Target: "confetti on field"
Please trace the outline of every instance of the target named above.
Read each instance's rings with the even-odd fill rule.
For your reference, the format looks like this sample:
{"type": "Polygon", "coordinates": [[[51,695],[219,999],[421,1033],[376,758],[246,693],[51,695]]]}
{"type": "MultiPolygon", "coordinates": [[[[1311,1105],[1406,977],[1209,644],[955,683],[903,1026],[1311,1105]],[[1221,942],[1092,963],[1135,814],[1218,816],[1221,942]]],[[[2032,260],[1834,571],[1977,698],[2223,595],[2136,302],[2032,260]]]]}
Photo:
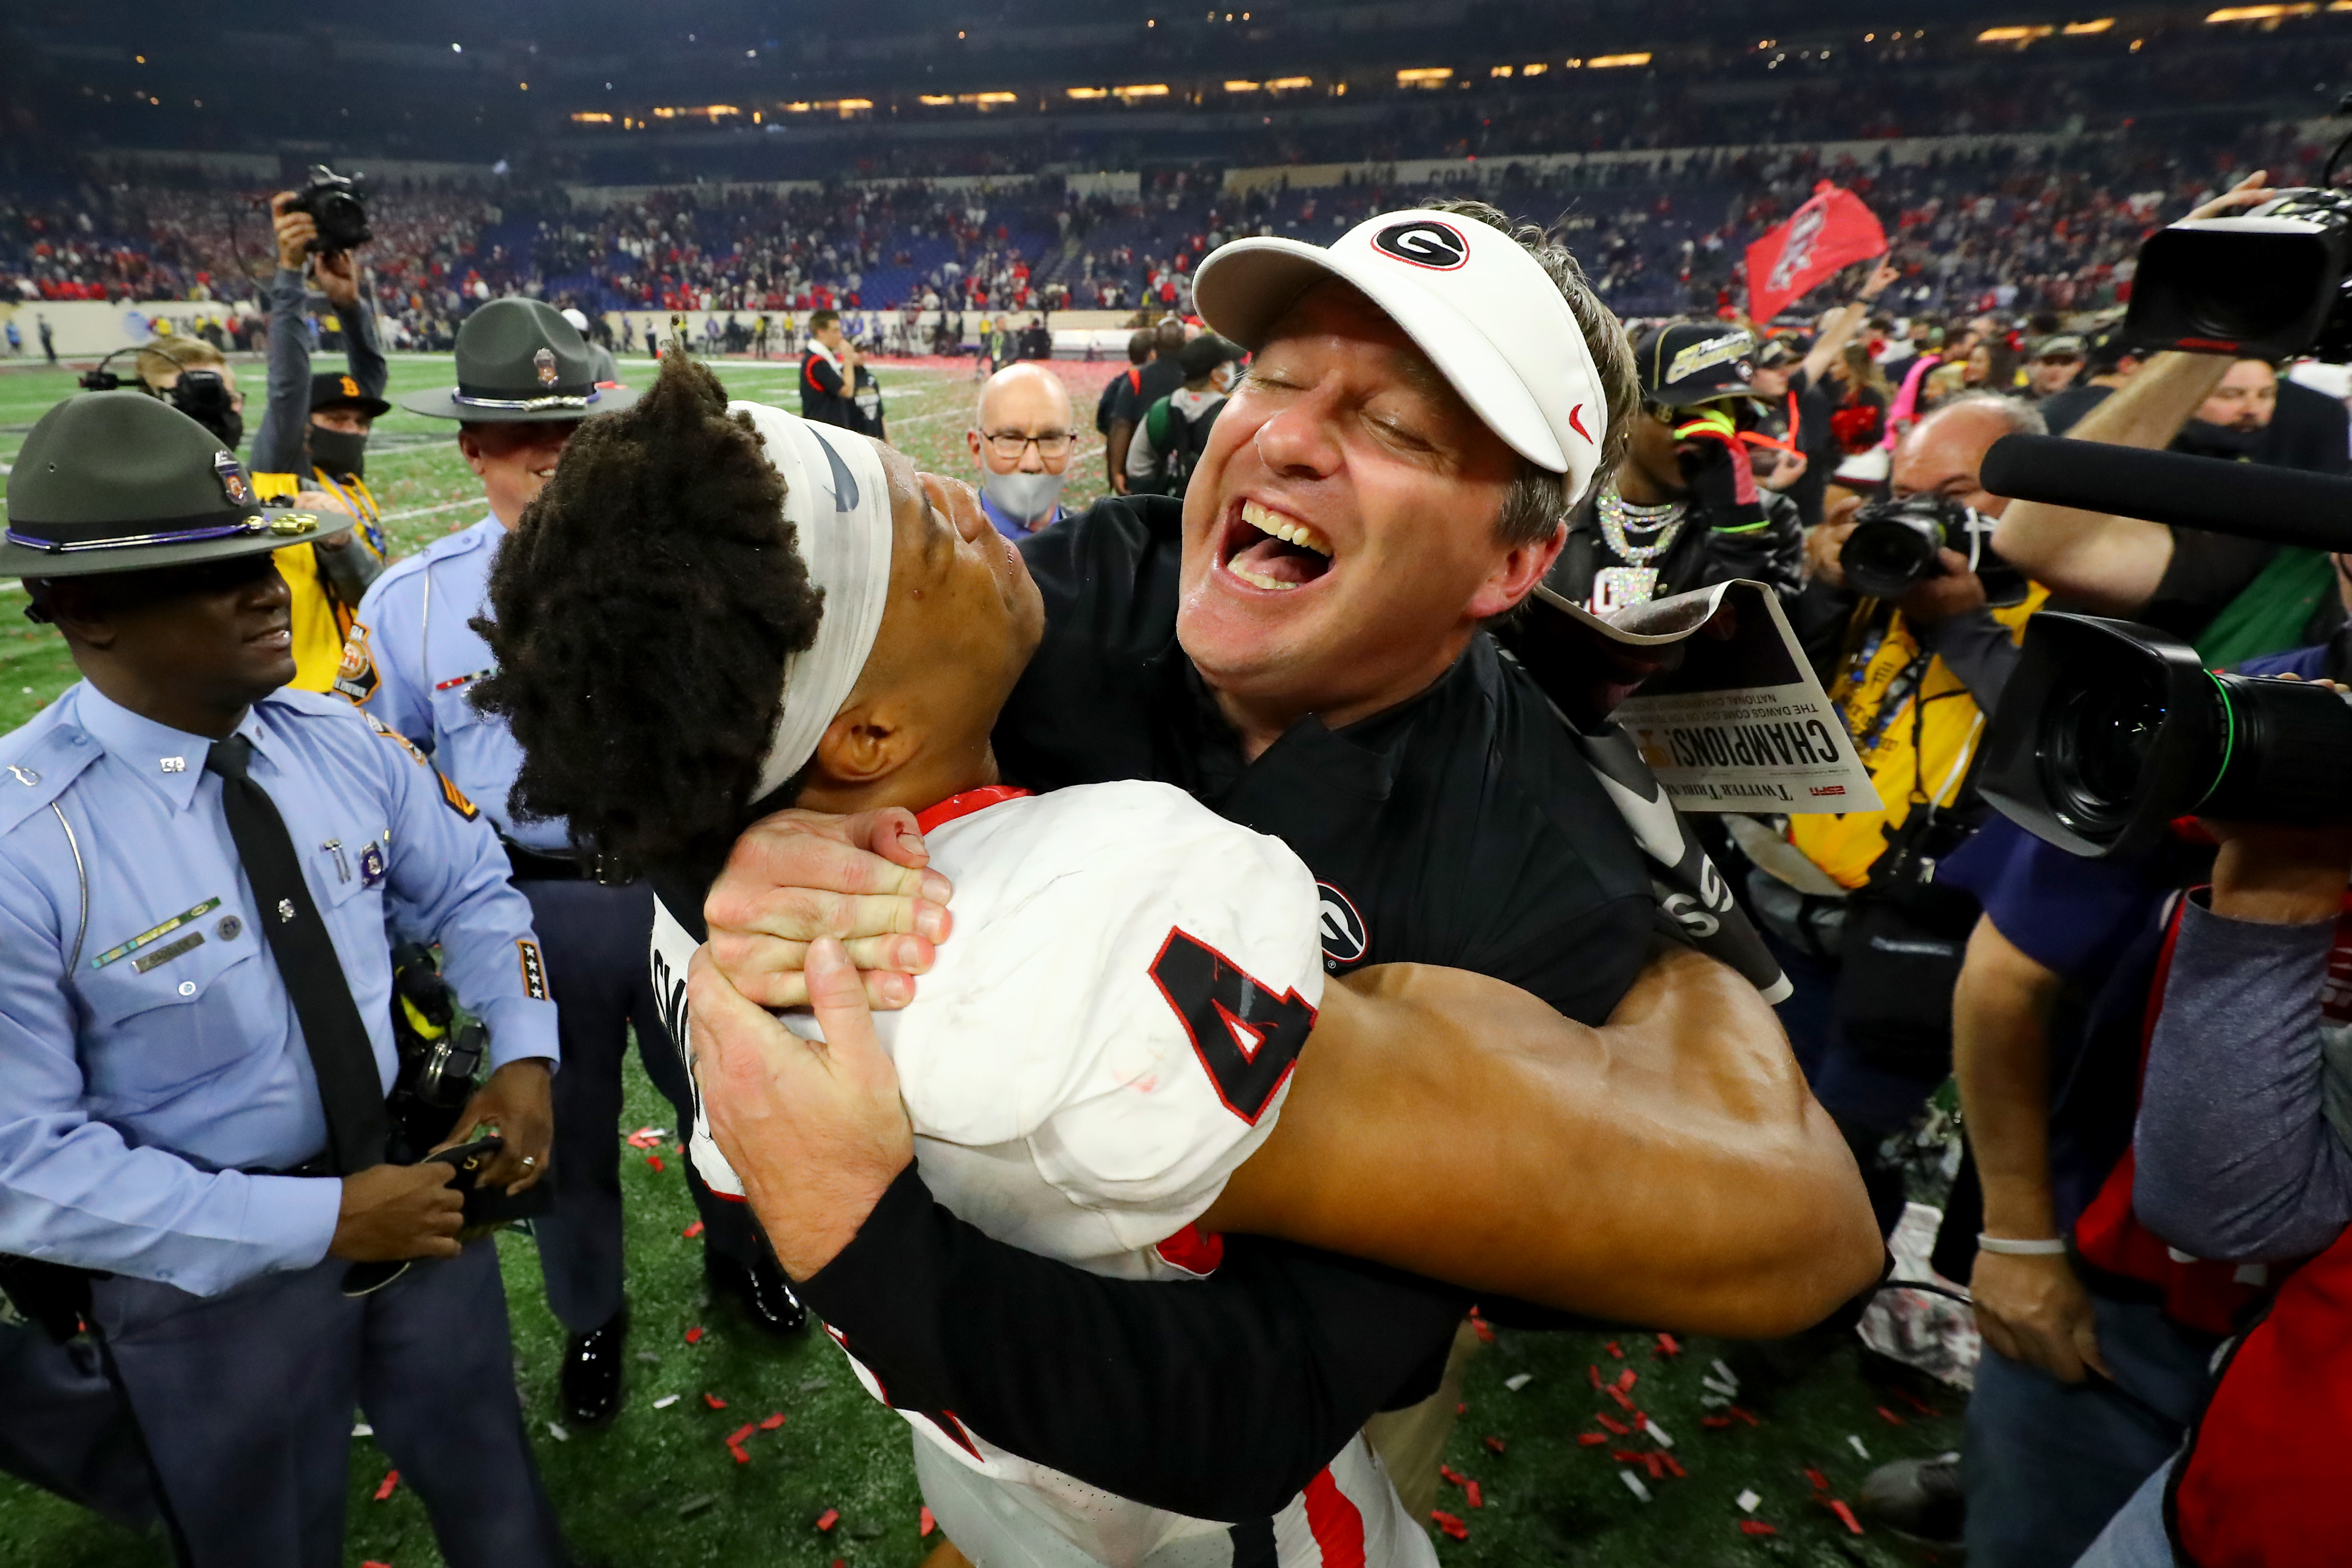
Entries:
{"type": "Polygon", "coordinates": [[[396,1468],[388,1471],[376,1489],[373,1495],[375,1501],[382,1502],[389,1499],[396,1489],[400,1479],[400,1472],[396,1468]]]}
{"type": "Polygon", "coordinates": [[[685,1331],[685,1342],[690,1345],[698,1343],[704,1336],[704,1331],[699,1326],[690,1326],[685,1331]]]}
{"type": "Polygon", "coordinates": [[[1512,1375],[1504,1381],[1504,1387],[1510,1392],[1517,1393],[1532,1381],[1532,1373],[1522,1372],[1512,1375]]]}
{"type": "Polygon", "coordinates": [[[1583,1433],[1577,1436],[1580,1445],[1590,1447],[1596,1447],[1603,1445],[1608,1441],[1606,1435],[1599,1433],[1583,1433]]]}
{"type": "Polygon", "coordinates": [[[1644,1483],[1630,1470],[1621,1468],[1615,1473],[1640,1501],[1646,1503],[1652,1501],[1652,1495],[1644,1483]]]}
{"type": "Polygon", "coordinates": [[[354,1425],[351,1434],[353,1438],[373,1437],[374,1430],[371,1425],[365,1422],[359,1422],[354,1425]]]}
{"type": "Polygon", "coordinates": [[[1734,1500],[1742,1511],[1752,1513],[1762,1500],[1761,1495],[1750,1489],[1739,1492],[1734,1500]]]}
{"type": "Polygon", "coordinates": [[[1727,1407],[1727,1415],[1752,1426],[1758,1426],[1761,1424],[1757,1416],[1739,1406],[1734,1405],[1727,1407]]]}
{"type": "Polygon", "coordinates": [[[937,1529],[935,1517],[931,1510],[926,1505],[919,1508],[919,1538],[926,1538],[937,1529]]]}
{"type": "Polygon", "coordinates": [[[1612,1384],[1604,1388],[1603,1393],[1622,1409],[1636,1415],[1640,1414],[1630,1398],[1622,1388],[1612,1384]]]}
{"type": "Polygon", "coordinates": [[[761,1419],[758,1424],[761,1430],[772,1431],[781,1427],[786,1424],[786,1417],[781,1411],[772,1413],[768,1416],[761,1419]]]}
{"type": "Polygon", "coordinates": [[[626,1142],[632,1147],[641,1149],[650,1149],[656,1147],[669,1136],[667,1130],[648,1126],[641,1128],[627,1135],[626,1142]]]}
{"type": "Polygon", "coordinates": [[[646,1163],[653,1170],[657,1173],[666,1172],[666,1165],[659,1153],[648,1153],[646,1158],[646,1163]]]}
{"type": "Polygon", "coordinates": [[[1739,1522],[1739,1530],[1744,1534],[1755,1536],[1769,1536],[1778,1534],[1777,1528],[1767,1522],[1757,1520],[1744,1520],[1739,1522]]]}
{"type": "Polygon", "coordinates": [[[712,1394],[706,1393],[703,1397],[708,1407],[714,1410],[724,1409],[728,1407],[728,1401],[721,1397],[712,1394]]]}
{"type": "Polygon", "coordinates": [[[1728,1384],[1735,1393],[1738,1384],[1738,1377],[1722,1359],[1717,1358],[1711,1361],[1710,1369],[1722,1382],[1728,1384]]]}
{"type": "Polygon", "coordinates": [[[747,1423],[739,1429],[726,1437],[725,1441],[730,1447],[738,1446],[751,1437],[758,1429],[754,1423],[747,1423]]]}
{"type": "Polygon", "coordinates": [[[681,1234],[684,1238],[692,1239],[699,1237],[703,1234],[705,1227],[704,1222],[698,1219],[685,1227],[681,1234]]]}
{"type": "Polygon", "coordinates": [[[719,1500],[717,1494],[702,1494],[689,1499],[680,1504],[677,1511],[680,1519],[689,1518],[713,1506],[719,1500]]]}
{"type": "Polygon", "coordinates": [[[1475,1312],[1469,1315],[1468,1321],[1477,1339],[1483,1343],[1491,1344],[1496,1343],[1496,1335],[1492,1325],[1475,1312]]]}
{"type": "Polygon", "coordinates": [[[1828,1506],[1844,1524],[1851,1533],[1858,1536],[1865,1532],[1848,1504],[1843,1500],[1832,1499],[1828,1506]]]}
{"type": "Polygon", "coordinates": [[[1636,1384],[1639,1375],[1630,1367],[1622,1371],[1614,1384],[1616,1388],[1622,1391],[1630,1391],[1636,1384]]]}
{"type": "Polygon", "coordinates": [[[730,1455],[739,1465],[747,1465],[750,1461],[750,1453],[739,1444],[730,1443],[726,1446],[730,1455]]]}
{"type": "Polygon", "coordinates": [[[1613,1359],[1624,1360],[1623,1352],[1616,1341],[1606,1342],[1605,1348],[1613,1359]]]}
{"type": "Polygon", "coordinates": [[[1906,1419],[1884,1405],[1878,1405],[1875,1412],[1889,1424],[1898,1426],[1906,1425],[1906,1419]]]}
{"type": "Polygon", "coordinates": [[[1589,1364],[1588,1372],[1590,1383],[1596,1392],[1602,1388],[1603,1384],[1597,1364],[1589,1364]]]}
{"type": "Polygon", "coordinates": [[[1641,1428],[1664,1447],[1672,1448],[1674,1441],[1654,1418],[1643,1415],[1639,1424],[1641,1428]]]}
{"type": "Polygon", "coordinates": [[[1456,1516],[1444,1510],[1433,1510],[1431,1519],[1445,1535],[1457,1542],[1468,1540],[1469,1531],[1466,1522],[1456,1516]]]}
{"type": "Polygon", "coordinates": [[[1710,1430],[1721,1430],[1728,1427],[1733,1424],[1730,1417],[1719,1415],[1707,1415],[1700,1417],[1700,1423],[1703,1428],[1710,1430]]]}
{"type": "Polygon", "coordinates": [[[557,1441],[568,1441],[570,1437],[568,1430],[560,1424],[551,1420],[546,1425],[550,1436],[557,1441]]]}
{"type": "Polygon", "coordinates": [[[1861,1438],[1855,1435],[1848,1435],[1846,1441],[1858,1456],[1866,1463],[1871,1462],[1872,1456],[1861,1438]]]}
{"type": "Polygon", "coordinates": [[[1673,1356],[1680,1353],[1682,1348],[1674,1334],[1660,1331],[1657,1335],[1657,1349],[1653,1355],[1673,1356]]]}
{"type": "Polygon", "coordinates": [[[1941,1417],[1942,1412],[1906,1389],[1897,1386],[1894,1391],[1898,1398],[1909,1405],[1919,1415],[1930,1417],[1941,1417]]]}
{"type": "Polygon", "coordinates": [[[1466,1478],[1448,1464],[1441,1464],[1439,1472],[1442,1479],[1458,1487],[1465,1484],[1466,1478]]]}
{"type": "Polygon", "coordinates": [[[1633,1429],[1604,1414],[1597,1414],[1595,1417],[1597,1423],[1609,1432],[1618,1436],[1630,1436],[1633,1429]]]}
{"type": "Polygon", "coordinates": [[[1455,1412],[1457,1417],[1466,1415],[1468,1407],[1466,1402],[1457,1402],[1455,1412]]]}
{"type": "Polygon", "coordinates": [[[1829,1488],[1827,1479],[1818,1468],[1807,1468],[1803,1473],[1810,1485],[1818,1492],[1827,1494],[1829,1488]]]}
{"type": "Polygon", "coordinates": [[[1465,1485],[1465,1500],[1469,1508],[1475,1510],[1483,1508],[1483,1494],[1481,1485],[1476,1479],[1469,1479],[1465,1485]]]}
{"type": "Polygon", "coordinates": [[[1489,1435],[1482,1439],[1484,1446],[1491,1451],[1498,1455],[1504,1454],[1507,1448],[1505,1440],[1499,1436],[1489,1435]]]}
{"type": "Polygon", "coordinates": [[[831,1531],[839,1521],[840,1515],[837,1510],[827,1508],[815,1518],[813,1527],[820,1533],[831,1531]]]}
{"type": "Polygon", "coordinates": [[[653,1407],[657,1410],[667,1408],[677,1403],[681,1396],[676,1394],[672,1394],[661,1397],[654,1401],[653,1407]]]}
{"type": "Polygon", "coordinates": [[[1665,1469],[1677,1479],[1687,1479],[1687,1472],[1672,1455],[1661,1453],[1658,1457],[1665,1469]]]}

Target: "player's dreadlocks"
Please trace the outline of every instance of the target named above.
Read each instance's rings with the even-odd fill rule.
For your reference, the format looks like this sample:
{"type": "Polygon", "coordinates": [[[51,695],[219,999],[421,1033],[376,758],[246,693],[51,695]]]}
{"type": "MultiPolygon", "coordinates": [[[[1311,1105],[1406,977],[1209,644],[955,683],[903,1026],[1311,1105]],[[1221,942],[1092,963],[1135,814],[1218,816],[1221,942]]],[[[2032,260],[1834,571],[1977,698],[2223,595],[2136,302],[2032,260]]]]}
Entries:
{"type": "Polygon", "coordinates": [[[557,469],[500,550],[488,585],[488,615],[471,623],[495,651],[499,668],[472,692],[478,709],[507,719],[526,756],[511,799],[520,816],[568,818],[576,838],[637,871],[657,866],[716,866],[740,830],[780,710],[785,660],[813,642],[823,610],[782,510],[784,485],[747,417],[728,416],[722,384],[673,342],[649,394],[630,409],[585,421],[568,443],[557,469]]]}

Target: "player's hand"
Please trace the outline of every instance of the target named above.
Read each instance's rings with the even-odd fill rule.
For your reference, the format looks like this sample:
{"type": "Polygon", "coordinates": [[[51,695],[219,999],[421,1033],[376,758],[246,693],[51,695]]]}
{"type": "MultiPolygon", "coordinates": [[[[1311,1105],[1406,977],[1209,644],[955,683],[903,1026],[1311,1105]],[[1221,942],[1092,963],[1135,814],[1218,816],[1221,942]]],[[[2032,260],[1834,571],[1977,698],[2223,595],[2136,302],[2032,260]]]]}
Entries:
{"type": "Polygon", "coordinates": [[[552,1155],[551,1068],[545,1058],[529,1058],[512,1061],[497,1069],[465,1106],[450,1136],[436,1150],[460,1146],[486,1134],[484,1129],[494,1129],[505,1144],[500,1153],[478,1179],[480,1188],[502,1186],[512,1194],[534,1186],[547,1173],[552,1155]]]}
{"type": "Polygon", "coordinates": [[[342,1178],[339,1219],[328,1250],[331,1255],[354,1262],[457,1257],[462,1249],[457,1238],[462,1226],[463,1196],[448,1185],[456,1168],[437,1162],[409,1166],[380,1164],[342,1178]]]}
{"type": "Polygon", "coordinates": [[[2029,1256],[1978,1252],[1969,1287],[1979,1331],[1986,1342],[2005,1357],[2038,1367],[2063,1383],[2084,1382],[2086,1367],[2110,1376],[2096,1340],[2095,1311],[2091,1298],[2064,1255],[2029,1256]]]}
{"type": "Polygon", "coordinates": [[[846,943],[849,961],[864,973],[866,999],[877,1010],[897,1010],[914,999],[915,976],[927,972],[951,929],[950,881],[928,867],[928,857],[911,813],[892,808],[845,817],[798,810],[781,812],[756,823],[739,838],[704,904],[709,957],[722,977],[745,998],[765,1007],[806,1005],[810,999],[803,972],[810,942],[829,937],[846,943]]]}
{"type": "Polygon", "coordinates": [[[887,1189],[913,1159],[912,1130],[901,1100],[894,1065],[878,1043],[858,974],[841,943],[828,939],[810,944],[806,974],[811,1004],[825,1039],[804,1041],[730,984],[704,950],[697,952],[687,976],[694,1068],[714,1140],[734,1171],[787,1276],[801,1281],[821,1270],[849,1243],[887,1189]]]}
{"type": "Polygon", "coordinates": [[[315,220],[310,213],[289,211],[289,205],[298,199],[296,192],[280,192],[271,199],[272,223],[280,268],[300,271],[318,237],[315,220]]]}

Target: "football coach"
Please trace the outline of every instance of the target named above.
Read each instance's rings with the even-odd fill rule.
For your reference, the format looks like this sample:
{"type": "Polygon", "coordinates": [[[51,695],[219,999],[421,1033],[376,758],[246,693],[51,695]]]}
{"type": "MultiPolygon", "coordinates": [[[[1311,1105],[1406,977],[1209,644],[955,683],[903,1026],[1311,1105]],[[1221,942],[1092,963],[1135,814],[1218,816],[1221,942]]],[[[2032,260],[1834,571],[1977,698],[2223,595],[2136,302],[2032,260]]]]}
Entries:
{"type": "MultiPolygon", "coordinates": [[[[1566,250],[1479,203],[1375,216],[1325,249],[1272,237],[1236,241],[1202,264],[1195,297],[1210,326],[1255,353],[1181,499],[1113,498],[1020,545],[1045,602],[1045,637],[993,736],[1005,776],[1034,789],[1136,777],[1174,783],[1232,820],[1286,839],[1322,884],[1327,970],[1402,962],[1460,967],[1512,982],[1582,1024],[1603,1024],[1650,954],[1657,918],[1642,848],[1542,696],[1484,630],[1527,597],[1559,552],[1566,517],[1622,455],[1637,395],[1626,338],[1566,250]]],[[[896,1092],[866,1092],[807,1053],[774,1062],[762,1161],[782,1198],[760,1216],[804,1297],[910,1405],[946,1408],[1011,1449],[1129,1498],[1233,1521],[1280,1508],[1369,1415],[1430,1394],[1469,1292],[1290,1245],[1233,1236],[1210,1279],[1177,1289],[1098,1279],[991,1241],[934,1206],[910,1162],[896,1092]]],[[[1758,1196],[1693,1203],[1737,1243],[1700,1258],[1673,1211],[1616,1243],[1624,1290],[1590,1308],[1685,1329],[1769,1335],[1807,1325],[1868,1284],[1881,1258],[1860,1184],[1834,1131],[1801,1092],[1755,1098],[1751,1160],[1758,1196]]],[[[903,814],[835,820],[787,812],[748,833],[706,904],[713,959],[742,994],[772,1007],[803,1004],[807,944],[844,937],[878,1005],[901,1005],[949,926],[945,880],[920,870],[919,837],[903,814]]],[[[1763,1051],[1795,1080],[1778,1034],[1763,1051]]]]}

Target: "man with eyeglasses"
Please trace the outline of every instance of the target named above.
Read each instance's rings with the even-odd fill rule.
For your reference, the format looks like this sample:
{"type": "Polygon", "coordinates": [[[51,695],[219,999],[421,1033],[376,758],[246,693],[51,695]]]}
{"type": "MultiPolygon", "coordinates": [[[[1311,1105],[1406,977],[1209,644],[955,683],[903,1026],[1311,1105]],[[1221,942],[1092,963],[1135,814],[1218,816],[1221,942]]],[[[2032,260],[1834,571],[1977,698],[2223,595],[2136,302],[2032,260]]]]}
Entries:
{"type": "Polygon", "coordinates": [[[1060,376],[1039,363],[1024,362],[1006,366],[984,382],[977,401],[974,425],[967,433],[967,444],[981,465],[982,506],[992,526],[1003,535],[1015,541],[1050,526],[1066,514],[1059,502],[1075,444],[1072,403],[1060,376]]]}

